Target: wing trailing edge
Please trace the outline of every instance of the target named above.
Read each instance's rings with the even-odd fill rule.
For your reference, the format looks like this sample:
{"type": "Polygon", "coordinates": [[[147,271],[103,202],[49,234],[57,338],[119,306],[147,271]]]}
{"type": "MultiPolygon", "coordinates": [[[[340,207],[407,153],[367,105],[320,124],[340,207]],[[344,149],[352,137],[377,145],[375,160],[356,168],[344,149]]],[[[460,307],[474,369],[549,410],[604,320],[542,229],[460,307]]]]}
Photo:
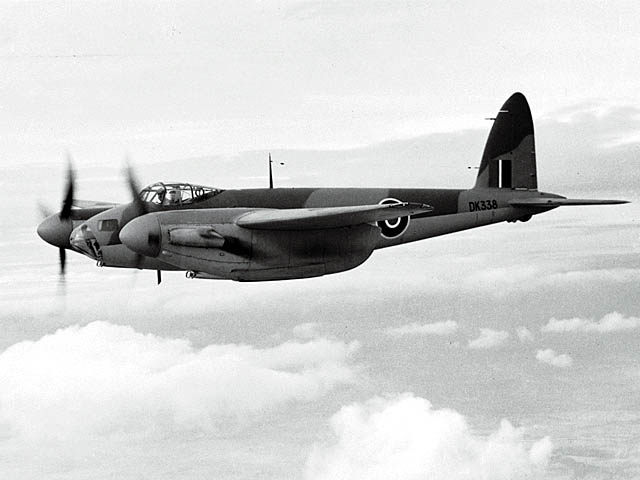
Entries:
{"type": "Polygon", "coordinates": [[[433,207],[424,204],[403,202],[395,204],[350,206],[294,209],[266,209],[250,212],[238,218],[235,223],[241,227],[249,229],[282,230],[298,230],[336,228],[394,219],[433,211],[433,207]]]}

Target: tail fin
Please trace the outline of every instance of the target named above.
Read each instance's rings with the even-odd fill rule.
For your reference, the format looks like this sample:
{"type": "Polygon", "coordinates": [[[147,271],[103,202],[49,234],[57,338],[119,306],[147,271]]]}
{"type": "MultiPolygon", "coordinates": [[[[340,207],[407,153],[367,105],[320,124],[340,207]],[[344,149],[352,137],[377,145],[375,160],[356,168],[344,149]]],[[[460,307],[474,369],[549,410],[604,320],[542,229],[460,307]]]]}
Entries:
{"type": "Polygon", "coordinates": [[[535,148],[533,124],[530,108],[524,95],[518,92],[513,94],[504,104],[495,119],[484,150],[476,182],[475,188],[504,188],[537,190],[535,148]]]}

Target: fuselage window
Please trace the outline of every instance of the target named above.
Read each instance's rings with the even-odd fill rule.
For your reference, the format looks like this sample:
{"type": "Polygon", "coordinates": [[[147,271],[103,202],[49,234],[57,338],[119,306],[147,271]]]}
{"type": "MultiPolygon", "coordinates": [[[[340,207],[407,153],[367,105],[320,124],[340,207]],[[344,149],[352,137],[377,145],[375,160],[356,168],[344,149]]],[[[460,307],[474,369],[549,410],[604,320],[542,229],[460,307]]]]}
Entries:
{"type": "Polygon", "coordinates": [[[117,231],[119,227],[117,219],[108,219],[104,220],[100,220],[98,223],[98,230],[101,231],[117,231]]]}

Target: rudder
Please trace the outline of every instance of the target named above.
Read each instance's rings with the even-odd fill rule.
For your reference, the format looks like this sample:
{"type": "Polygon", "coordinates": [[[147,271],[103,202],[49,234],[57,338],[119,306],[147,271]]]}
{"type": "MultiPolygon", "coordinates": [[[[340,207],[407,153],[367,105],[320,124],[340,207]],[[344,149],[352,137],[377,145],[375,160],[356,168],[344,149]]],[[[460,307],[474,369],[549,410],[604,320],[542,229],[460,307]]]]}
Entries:
{"type": "Polygon", "coordinates": [[[522,93],[516,92],[503,105],[496,117],[485,146],[476,182],[475,188],[503,188],[537,190],[537,182],[535,148],[533,122],[530,109],[526,99],[522,93]]]}

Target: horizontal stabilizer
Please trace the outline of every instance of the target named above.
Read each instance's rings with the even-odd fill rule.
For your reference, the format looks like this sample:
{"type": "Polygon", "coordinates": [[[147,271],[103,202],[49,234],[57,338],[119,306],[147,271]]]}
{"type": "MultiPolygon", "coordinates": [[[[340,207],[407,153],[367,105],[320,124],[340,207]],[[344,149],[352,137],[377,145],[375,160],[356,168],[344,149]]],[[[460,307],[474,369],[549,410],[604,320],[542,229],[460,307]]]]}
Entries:
{"type": "Polygon", "coordinates": [[[605,205],[624,204],[629,202],[625,200],[597,199],[578,199],[556,198],[541,198],[537,197],[533,198],[516,199],[509,201],[509,205],[516,207],[549,207],[572,206],[597,205],[605,205]]]}
{"type": "Polygon", "coordinates": [[[293,209],[270,209],[258,210],[245,214],[236,220],[237,225],[245,228],[254,229],[297,230],[335,228],[368,223],[372,223],[434,211],[432,206],[416,203],[398,203],[392,204],[313,208],[293,209]]]}

